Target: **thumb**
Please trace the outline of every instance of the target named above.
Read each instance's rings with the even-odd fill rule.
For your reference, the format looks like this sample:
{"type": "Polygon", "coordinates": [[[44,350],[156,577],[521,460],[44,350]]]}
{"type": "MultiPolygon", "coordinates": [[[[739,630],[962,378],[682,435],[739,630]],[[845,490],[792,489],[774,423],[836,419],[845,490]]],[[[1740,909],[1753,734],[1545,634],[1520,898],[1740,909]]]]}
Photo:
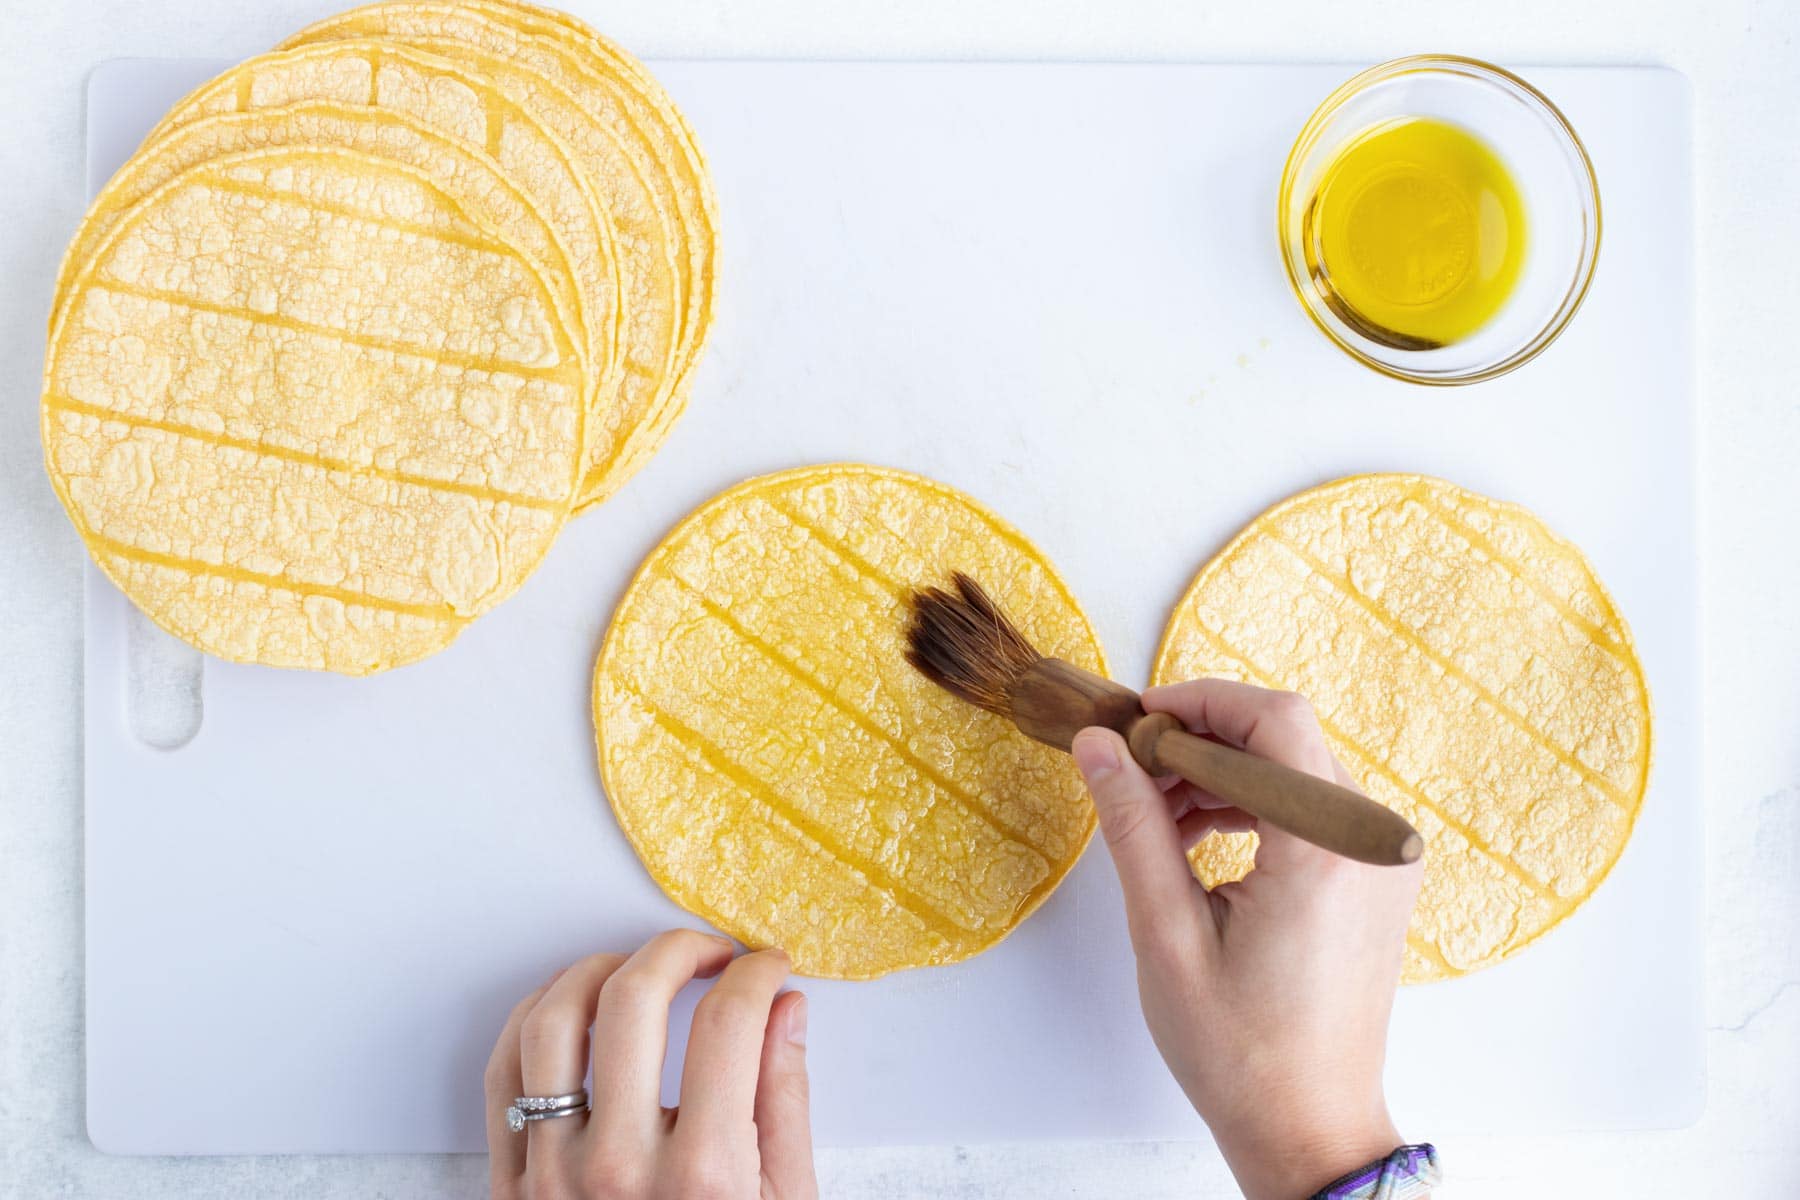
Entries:
{"type": "Polygon", "coordinates": [[[765,1032],[754,1110],[762,1172],[768,1194],[778,1200],[816,1200],[818,1193],[813,1158],[809,1108],[809,1081],[805,1062],[806,998],[802,993],[790,992],[776,998],[765,1032]]]}
{"type": "Polygon", "coordinates": [[[1077,733],[1070,751],[1086,781],[1097,810],[1099,824],[1121,882],[1133,946],[1140,956],[1194,944],[1199,934],[1198,910],[1193,893],[1197,885],[1182,850],[1180,835],[1163,792],[1131,756],[1122,737],[1110,730],[1094,726],[1077,733]]]}

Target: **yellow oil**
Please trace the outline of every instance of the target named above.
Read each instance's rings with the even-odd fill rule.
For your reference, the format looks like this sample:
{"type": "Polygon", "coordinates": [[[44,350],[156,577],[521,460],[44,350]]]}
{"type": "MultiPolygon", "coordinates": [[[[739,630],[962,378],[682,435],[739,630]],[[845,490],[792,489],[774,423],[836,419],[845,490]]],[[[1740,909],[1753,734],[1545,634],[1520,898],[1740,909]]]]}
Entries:
{"type": "Polygon", "coordinates": [[[1476,332],[1501,309],[1517,282],[1526,251],[1526,213],[1516,185],[1501,159],[1478,137],[1458,125],[1427,118],[1405,118],[1376,124],[1350,140],[1325,169],[1305,212],[1302,232],[1308,267],[1333,311],[1368,338],[1403,349],[1431,349],[1449,345],[1476,332]]]}

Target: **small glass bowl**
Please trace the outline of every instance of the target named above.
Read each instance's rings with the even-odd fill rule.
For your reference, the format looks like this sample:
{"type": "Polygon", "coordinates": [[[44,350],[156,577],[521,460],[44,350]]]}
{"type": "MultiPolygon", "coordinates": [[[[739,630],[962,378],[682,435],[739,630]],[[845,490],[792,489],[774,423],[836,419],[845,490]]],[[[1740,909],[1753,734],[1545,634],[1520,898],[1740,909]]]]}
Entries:
{"type": "Polygon", "coordinates": [[[1468,384],[1505,374],[1537,355],[1559,335],[1579,306],[1593,277],[1602,230],[1597,180],[1585,150],[1568,121],[1550,101],[1523,80],[1498,67],[1471,58],[1421,54],[1372,67],[1344,83],[1319,106],[1303,128],[1284,166],[1278,199],[1278,231],[1289,282],[1311,318],[1332,341],[1367,366],[1395,378],[1428,385],[1468,384]],[[1374,124],[1405,117],[1429,117],[1462,126],[1486,142],[1513,175],[1526,211],[1527,249],[1519,278],[1502,309],[1476,332],[1450,345],[1425,350],[1397,348],[1369,338],[1335,314],[1308,268],[1302,221],[1321,174],[1349,141],[1374,124]]]}

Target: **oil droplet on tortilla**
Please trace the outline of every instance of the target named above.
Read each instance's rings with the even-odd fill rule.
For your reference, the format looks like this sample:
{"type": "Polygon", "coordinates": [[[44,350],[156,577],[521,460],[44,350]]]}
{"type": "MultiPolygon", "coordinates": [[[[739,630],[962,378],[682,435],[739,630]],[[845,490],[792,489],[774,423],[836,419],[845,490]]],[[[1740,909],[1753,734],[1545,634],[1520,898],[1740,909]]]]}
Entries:
{"type": "Polygon", "coordinates": [[[1475,333],[1501,310],[1517,282],[1526,251],[1526,213],[1517,186],[1502,160],[1476,135],[1453,123],[1415,116],[1377,123],[1353,137],[1324,170],[1303,217],[1303,238],[1308,267],[1332,310],[1365,337],[1402,349],[1426,350],[1451,344],[1475,333]]]}

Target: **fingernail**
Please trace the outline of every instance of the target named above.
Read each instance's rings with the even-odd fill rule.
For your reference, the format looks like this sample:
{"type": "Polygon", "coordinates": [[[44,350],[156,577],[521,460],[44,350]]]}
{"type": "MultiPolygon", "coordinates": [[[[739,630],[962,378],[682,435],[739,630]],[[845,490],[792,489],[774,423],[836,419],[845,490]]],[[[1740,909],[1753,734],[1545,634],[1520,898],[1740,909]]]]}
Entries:
{"type": "Polygon", "coordinates": [[[1120,763],[1113,741],[1102,732],[1094,730],[1079,732],[1072,743],[1071,752],[1078,768],[1086,779],[1090,781],[1107,777],[1119,769],[1120,763]]]}
{"type": "Polygon", "coordinates": [[[791,1044],[804,1048],[806,1044],[807,1024],[807,1002],[804,994],[799,994],[797,999],[790,1005],[787,1017],[786,1030],[786,1037],[791,1044]]]}
{"type": "Polygon", "coordinates": [[[557,970],[550,978],[545,985],[547,987],[552,985],[565,974],[570,969],[566,966],[557,970]]]}
{"type": "Polygon", "coordinates": [[[735,943],[730,937],[719,934],[707,934],[716,942],[728,949],[735,949],[735,943]]]}

